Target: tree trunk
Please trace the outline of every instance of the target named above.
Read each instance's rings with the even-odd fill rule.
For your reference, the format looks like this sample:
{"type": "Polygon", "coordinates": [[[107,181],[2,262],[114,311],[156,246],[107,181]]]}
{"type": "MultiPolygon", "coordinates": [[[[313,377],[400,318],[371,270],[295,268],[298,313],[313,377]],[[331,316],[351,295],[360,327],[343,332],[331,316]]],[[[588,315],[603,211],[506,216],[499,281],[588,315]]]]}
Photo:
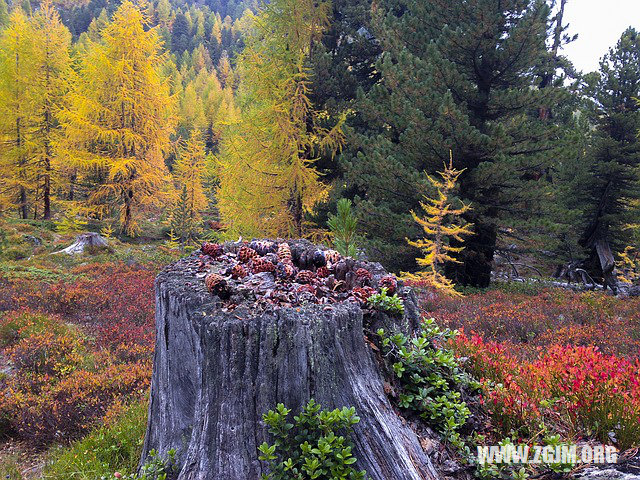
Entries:
{"type": "MultiPolygon", "coordinates": [[[[490,285],[492,268],[492,264],[494,256],[497,236],[497,230],[495,225],[484,223],[480,221],[479,217],[474,216],[468,220],[474,224],[473,230],[475,234],[470,236],[463,242],[458,245],[465,249],[457,256],[461,263],[457,264],[451,263],[446,265],[445,272],[446,276],[451,279],[456,283],[463,285],[485,288],[490,285]]],[[[456,241],[451,243],[456,245],[456,241]]]]}
{"type": "Polygon", "coordinates": [[[193,255],[164,270],[156,279],[156,345],[147,431],[143,451],[143,461],[152,449],[164,454],[171,449],[177,450],[178,480],[257,480],[265,471],[265,465],[258,460],[257,447],[269,439],[261,415],[282,402],[297,413],[311,397],[326,409],[353,405],[361,421],[355,426],[353,438],[358,468],[365,469],[372,480],[424,480],[439,478],[414,432],[398,415],[388,400],[374,354],[366,341],[363,323],[398,324],[406,330],[416,327],[418,317],[415,296],[408,288],[403,290],[406,311],[404,319],[394,321],[384,315],[368,319],[357,304],[345,302],[327,305],[308,304],[295,308],[267,308],[260,312],[242,305],[233,311],[225,311],[219,301],[207,291],[201,279],[197,279],[198,257],[193,255]]]}

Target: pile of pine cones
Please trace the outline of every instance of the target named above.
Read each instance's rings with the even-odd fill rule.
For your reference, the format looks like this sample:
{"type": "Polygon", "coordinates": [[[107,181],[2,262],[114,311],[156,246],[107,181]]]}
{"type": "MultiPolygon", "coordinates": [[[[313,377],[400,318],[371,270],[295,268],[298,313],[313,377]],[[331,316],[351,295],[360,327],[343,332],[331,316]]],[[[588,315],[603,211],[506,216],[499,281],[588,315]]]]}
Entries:
{"type": "Polygon", "coordinates": [[[390,295],[397,291],[397,280],[391,275],[374,277],[366,263],[343,257],[336,251],[319,249],[311,246],[264,240],[226,244],[204,243],[199,253],[200,269],[203,274],[207,289],[234,308],[242,300],[237,293],[241,291],[245,292],[256,284],[267,288],[255,288],[254,297],[256,304],[291,306],[307,303],[328,304],[349,301],[365,306],[369,297],[385,287],[390,295]]]}

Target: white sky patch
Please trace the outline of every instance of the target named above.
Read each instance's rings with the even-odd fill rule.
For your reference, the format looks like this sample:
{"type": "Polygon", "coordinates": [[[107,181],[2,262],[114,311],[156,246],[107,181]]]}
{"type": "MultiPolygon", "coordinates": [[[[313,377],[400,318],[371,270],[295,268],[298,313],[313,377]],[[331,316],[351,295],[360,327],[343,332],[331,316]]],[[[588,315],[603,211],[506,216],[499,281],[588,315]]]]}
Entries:
{"type": "Polygon", "coordinates": [[[570,23],[568,34],[579,34],[578,40],[566,46],[562,53],[572,61],[577,69],[586,72],[598,70],[601,57],[605,55],[610,47],[614,46],[626,28],[630,26],[640,30],[640,0],[568,0],[565,12],[564,24],[570,23]]]}

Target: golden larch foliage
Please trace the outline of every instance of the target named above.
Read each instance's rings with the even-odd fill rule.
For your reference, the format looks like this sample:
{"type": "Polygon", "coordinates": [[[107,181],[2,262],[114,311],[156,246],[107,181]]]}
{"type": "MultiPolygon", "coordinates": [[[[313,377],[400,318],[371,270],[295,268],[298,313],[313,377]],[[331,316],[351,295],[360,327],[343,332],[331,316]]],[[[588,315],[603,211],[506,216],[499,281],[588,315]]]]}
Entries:
{"type": "Polygon", "coordinates": [[[462,244],[464,237],[473,234],[470,223],[462,224],[461,217],[464,213],[470,210],[471,206],[459,200],[459,206],[454,206],[452,198],[459,176],[465,171],[454,169],[452,157],[449,165],[445,165],[439,179],[427,175],[428,180],[437,192],[435,198],[424,197],[425,201],[420,203],[425,216],[421,217],[412,211],[413,218],[422,228],[425,234],[424,238],[414,241],[407,239],[409,244],[421,250],[425,256],[417,259],[418,265],[423,269],[415,274],[405,273],[404,278],[411,280],[425,283],[439,291],[456,296],[461,294],[454,289],[453,283],[441,273],[442,268],[446,262],[461,263],[453,256],[465,248],[450,245],[452,239],[462,244]]]}
{"type": "Polygon", "coordinates": [[[207,205],[207,198],[204,191],[203,182],[206,170],[206,156],[204,142],[202,134],[199,130],[195,129],[191,132],[190,138],[180,146],[178,159],[174,167],[173,172],[178,193],[186,188],[188,215],[195,224],[201,220],[201,214],[207,205]]]}
{"type": "Polygon", "coordinates": [[[145,14],[129,0],[123,2],[115,13],[111,22],[101,32],[101,42],[91,42],[81,61],[79,87],[71,94],[70,107],[63,113],[65,134],[68,140],[67,157],[69,162],[88,171],[97,171],[104,180],[90,194],[90,202],[99,214],[109,213],[112,208],[118,208],[121,230],[130,235],[137,233],[139,213],[150,207],[160,205],[171,193],[168,171],[164,163],[164,153],[169,147],[171,133],[175,124],[174,111],[174,99],[170,96],[168,83],[160,76],[160,68],[165,60],[156,28],[150,28],[145,14]]]}
{"type": "Polygon", "coordinates": [[[252,20],[252,27],[247,33],[245,48],[239,59],[237,73],[241,77],[237,103],[239,117],[226,120],[219,163],[219,206],[221,215],[231,235],[304,236],[304,213],[327,193],[314,164],[321,152],[337,153],[343,142],[342,126],[344,118],[337,119],[329,129],[323,126],[332,123],[325,113],[315,110],[309,99],[310,74],[307,65],[311,47],[326,29],[329,3],[309,0],[274,0],[264,7],[252,20]]]}
{"type": "Polygon", "coordinates": [[[67,183],[68,173],[65,166],[58,161],[55,147],[60,141],[59,115],[65,106],[75,77],[72,67],[71,50],[71,34],[62,23],[58,12],[54,9],[51,0],[44,0],[33,19],[36,31],[36,50],[34,72],[31,81],[34,99],[36,130],[33,148],[34,171],[37,192],[42,202],[42,217],[48,220],[51,216],[51,204],[55,187],[67,183]]]}
{"type": "Polygon", "coordinates": [[[35,191],[32,156],[36,112],[31,89],[31,77],[34,71],[35,53],[36,49],[35,40],[36,35],[33,26],[21,8],[14,8],[10,16],[8,25],[0,34],[0,178],[2,182],[0,189],[0,210],[18,209],[21,218],[26,219],[29,215],[29,196],[35,191]]]}

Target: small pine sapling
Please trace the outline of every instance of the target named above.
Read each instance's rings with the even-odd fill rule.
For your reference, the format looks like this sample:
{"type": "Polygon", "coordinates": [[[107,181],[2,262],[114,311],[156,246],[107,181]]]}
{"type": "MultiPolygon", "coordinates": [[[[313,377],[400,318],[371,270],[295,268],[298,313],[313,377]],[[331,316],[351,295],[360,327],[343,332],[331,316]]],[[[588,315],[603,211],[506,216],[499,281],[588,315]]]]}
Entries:
{"type": "Polygon", "coordinates": [[[426,201],[420,204],[426,215],[423,219],[412,211],[413,218],[422,228],[426,236],[421,239],[414,241],[407,239],[409,244],[420,249],[425,256],[416,261],[424,269],[415,274],[405,273],[405,278],[419,282],[424,282],[438,290],[456,296],[462,295],[454,289],[454,284],[440,272],[446,262],[461,263],[453,255],[461,251],[465,248],[451,245],[450,240],[455,240],[459,243],[463,242],[464,237],[472,234],[471,228],[472,224],[462,222],[461,218],[463,214],[471,209],[470,205],[460,201],[458,207],[454,206],[452,196],[459,177],[465,171],[454,169],[452,156],[449,165],[445,165],[444,171],[439,172],[441,180],[426,175],[429,181],[438,192],[435,198],[424,197],[426,201]]]}
{"type": "Polygon", "coordinates": [[[338,201],[337,206],[337,215],[330,216],[327,223],[331,231],[334,241],[334,246],[339,253],[346,257],[355,257],[357,253],[356,236],[357,220],[351,209],[352,205],[351,200],[343,198],[338,201]]]}

